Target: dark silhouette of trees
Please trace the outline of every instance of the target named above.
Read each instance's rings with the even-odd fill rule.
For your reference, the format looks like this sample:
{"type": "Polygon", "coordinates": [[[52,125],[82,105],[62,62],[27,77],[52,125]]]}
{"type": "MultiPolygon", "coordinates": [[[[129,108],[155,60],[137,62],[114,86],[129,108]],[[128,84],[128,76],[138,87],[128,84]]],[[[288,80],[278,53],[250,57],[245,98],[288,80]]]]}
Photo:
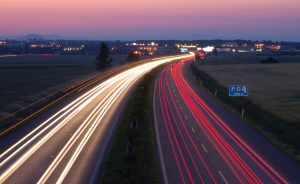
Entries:
{"type": "Polygon", "coordinates": [[[110,66],[111,63],[113,59],[111,58],[109,58],[109,53],[110,55],[109,49],[106,43],[104,42],[102,43],[101,44],[100,51],[96,59],[97,59],[96,65],[97,69],[102,69],[110,66]]]}
{"type": "Polygon", "coordinates": [[[272,57],[268,57],[268,58],[261,61],[262,64],[273,63],[278,63],[278,60],[272,57]]]}
{"type": "Polygon", "coordinates": [[[195,56],[194,61],[200,61],[201,59],[201,58],[198,52],[195,52],[195,56]]]}
{"type": "Polygon", "coordinates": [[[132,51],[128,54],[127,58],[127,62],[138,61],[139,60],[139,56],[140,56],[138,52],[139,51],[132,51]]]}
{"type": "Polygon", "coordinates": [[[29,51],[30,47],[28,42],[26,41],[24,45],[24,52],[25,54],[29,54],[29,51]]]}

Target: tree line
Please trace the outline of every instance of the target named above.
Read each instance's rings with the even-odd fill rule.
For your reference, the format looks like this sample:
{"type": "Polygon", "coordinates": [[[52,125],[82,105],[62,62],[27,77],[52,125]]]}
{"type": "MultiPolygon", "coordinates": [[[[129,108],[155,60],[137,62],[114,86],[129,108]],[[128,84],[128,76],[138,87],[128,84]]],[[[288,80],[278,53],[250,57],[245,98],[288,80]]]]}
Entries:
{"type": "MultiPolygon", "coordinates": [[[[110,67],[113,60],[114,59],[110,57],[110,50],[108,46],[105,42],[102,42],[101,44],[99,53],[96,58],[97,59],[96,66],[97,69],[104,69],[110,67]]],[[[126,59],[128,63],[129,62],[138,61],[140,57],[140,55],[138,51],[131,51],[128,55],[126,59]]]]}

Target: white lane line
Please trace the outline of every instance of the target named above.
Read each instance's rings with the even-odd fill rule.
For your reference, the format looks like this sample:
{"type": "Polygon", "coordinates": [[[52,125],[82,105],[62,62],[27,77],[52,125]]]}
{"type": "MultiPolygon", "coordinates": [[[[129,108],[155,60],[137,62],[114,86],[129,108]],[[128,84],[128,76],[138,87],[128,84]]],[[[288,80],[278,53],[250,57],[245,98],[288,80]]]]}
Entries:
{"type": "MultiPolygon", "coordinates": [[[[158,148],[159,157],[160,165],[162,171],[163,183],[165,184],[169,184],[169,180],[167,174],[166,166],[165,161],[163,155],[162,149],[161,136],[159,133],[158,121],[157,117],[156,100],[157,99],[153,99],[153,106],[154,120],[155,132],[156,140],[158,148]]],[[[156,79],[153,92],[153,96],[156,97],[157,90],[158,80],[156,79]]]]}
{"type": "Polygon", "coordinates": [[[195,133],[196,133],[193,127],[191,127],[191,128],[194,134],[195,133]]]}
{"type": "Polygon", "coordinates": [[[182,110],[182,106],[178,107],[181,109],[179,110],[182,110]]]}
{"type": "Polygon", "coordinates": [[[225,177],[221,171],[218,171],[218,172],[225,184],[228,184],[228,182],[225,177]]]}
{"type": "Polygon", "coordinates": [[[205,146],[204,144],[201,144],[202,147],[205,152],[208,153],[208,151],[205,146]]]}
{"type": "Polygon", "coordinates": [[[185,119],[188,120],[187,114],[186,116],[185,114],[185,119]]]}

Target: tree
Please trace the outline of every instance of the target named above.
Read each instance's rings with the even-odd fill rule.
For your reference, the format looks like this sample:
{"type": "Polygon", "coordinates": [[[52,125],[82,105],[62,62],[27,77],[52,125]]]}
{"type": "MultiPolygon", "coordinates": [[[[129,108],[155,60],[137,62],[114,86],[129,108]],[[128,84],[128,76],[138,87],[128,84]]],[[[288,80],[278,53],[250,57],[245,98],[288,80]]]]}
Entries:
{"type": "Polygon", "coordinates": [[[29,54],[29,48],[30,50],[29,44],[30,43],[26,41],[25,43],[25,47],[24,48],[25,54],[29,54]]]}
{"type": "Polygon", "coordinates": [[[102,42],[101,45],[99,54],[96,59],[97,59],[98,62],[96,64],[97,69],[102,69],[110,66],[111,62],[112,62],[112,58],[109,58],[109,49],[106,43],[104,42],[102,42]]]}
{"type": "Polygon", "coordinates": [[[128,54],[127,59],[127,61],[130,62],[139,60],[139,52],[137,51],[132,51],[128,54]]]}

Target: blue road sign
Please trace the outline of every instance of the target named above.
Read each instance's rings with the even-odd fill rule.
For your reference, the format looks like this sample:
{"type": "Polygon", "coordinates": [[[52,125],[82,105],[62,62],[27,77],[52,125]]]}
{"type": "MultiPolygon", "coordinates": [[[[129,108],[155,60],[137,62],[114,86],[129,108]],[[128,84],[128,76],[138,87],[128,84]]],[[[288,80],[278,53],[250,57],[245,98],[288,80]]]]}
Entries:
{"type": "Polygon", "coordinates": [[[248,90],[248,85],[229,85],[229,96],[248,96],[249,88],[248,90]]]}

